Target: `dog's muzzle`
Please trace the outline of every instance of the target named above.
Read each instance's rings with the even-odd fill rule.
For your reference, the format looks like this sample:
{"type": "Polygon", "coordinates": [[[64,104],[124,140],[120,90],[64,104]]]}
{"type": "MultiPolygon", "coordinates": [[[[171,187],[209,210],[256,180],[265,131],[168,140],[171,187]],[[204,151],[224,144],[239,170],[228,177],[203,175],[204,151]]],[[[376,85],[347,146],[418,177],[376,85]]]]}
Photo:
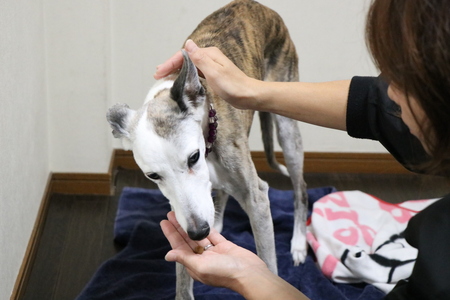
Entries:
{"type": "Polygon", "coordinates": [[[187,232],[190,239],[195,240],[201,240],[205,238],[209,235],[210,231],[210,228],[207,222],[206,221],[200,225],[197,229],[188,229],[187,232]]]}

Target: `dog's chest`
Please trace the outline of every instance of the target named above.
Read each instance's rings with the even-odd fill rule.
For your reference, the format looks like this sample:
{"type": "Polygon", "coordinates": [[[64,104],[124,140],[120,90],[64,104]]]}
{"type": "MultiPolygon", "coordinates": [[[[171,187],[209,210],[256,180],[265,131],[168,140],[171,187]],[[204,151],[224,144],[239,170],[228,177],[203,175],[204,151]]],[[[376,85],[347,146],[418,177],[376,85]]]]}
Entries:
{"type": "Polygon", "coordinates": [[[221,164],[218,163],[215,153],[211,153],[206,160],[209,171],[210,179],[212,186],[213,189],[217,189],[221,190],[225,189],[226,183],[228,182],[226,174],[226,171],[221,164]]]}

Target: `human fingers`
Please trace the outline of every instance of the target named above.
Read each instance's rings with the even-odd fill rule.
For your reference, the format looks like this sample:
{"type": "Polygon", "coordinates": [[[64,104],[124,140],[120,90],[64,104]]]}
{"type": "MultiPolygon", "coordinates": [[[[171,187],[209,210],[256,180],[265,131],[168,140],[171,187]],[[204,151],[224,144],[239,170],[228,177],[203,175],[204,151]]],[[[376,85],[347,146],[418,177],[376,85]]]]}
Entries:
{"type": "Polygon", "coordinates": [[[202,48],[198,47],[195,42],[189,39],[185,44],[185,49],[188,53],[190,58],[199,70],[205,77],[207,79],[217,73],[218,69],[222,68],[229,63],[229,59],[216,47],[202,48]]]}
{"type": "Polygon", "coordinates": [[[185,50],[188,52],[189,56],[198,69],[203,72],[210,88],[221,98],[237,108],[244,109],[251,108],[246,106],[252,101],[243,101],[241,100],[251,98],[253,94],[251,89],[249,87],[254,86],[253,79],[250,78],[239,68],[224,54],[217,47],[202,48],[198,47],[192,40],[188,40],[185,45],[185,50]]]}
{"type": "Polygon", "coordinates": [[[183,62],[183,57],[181,51],[177,51],[174,55],[165,62],[162,64],[156,67],[156,73],[154,74],[154,78],[158,80],[159,79],[163,78],[169,75],[175,71],[181,69],[183,62]]]}
{"type": "Polygon", "coordinates": [[[164,234],[168,240],[172,248],[172,250],[167,253],[165,257],[165,261],[177,262],[190,267],[195,266],[198,259],[202,255],[197,255],[183,237],[172,222],[168,220],[163,220],[160,224],[162,230],[164,234]]]}
{"type": "Polygon", "coordinates": [[[162,220],[160,224],[163,233],[169,242],[171,246],[172,249],[178,249],[186,251],[192,251],[192,249],[188,243],[186,241],[180,234],[173,224],[170,221],[166,220],[162,220]]]}
{"type": "MultiPolygon", "coordinates": [[[[182,237],[186,244],[188,244],[192,251],[196,251],[198,246],[199,246],[196,242],[190,239],[187,234],[182,228],[181,226],[176,219],[175,213],[172,211],[167,214],[168,221],[172,224],[172,225],[181,237],[182,237]]],[[[171,248],[175,249],[174,247],[171,248]]]]}
{"type": "Polygon", "coordinates": [[[215,228],[211,228],[210,234],[209,234],[207,238],[208,238],[210,242],[214,245],[218,245],[219,244],[227,241],[227,239],[220,234],[215,228]]]}
{"type": "Polygon", "coordinates": [[[230,284],[234,278],[242,277],[250,270],[256,270],[258,271],[267,269],[264,262],[254,253],[227,241],[221,243],[200,255],[193,253],[193,252],[180,249],[175,249],[168,252],[165,257],[166,261],[177,262],[185,266],[191,277],[198,281],[202,282],[209,285],[218,286],[222,286],[230,288],[230,284]]]}

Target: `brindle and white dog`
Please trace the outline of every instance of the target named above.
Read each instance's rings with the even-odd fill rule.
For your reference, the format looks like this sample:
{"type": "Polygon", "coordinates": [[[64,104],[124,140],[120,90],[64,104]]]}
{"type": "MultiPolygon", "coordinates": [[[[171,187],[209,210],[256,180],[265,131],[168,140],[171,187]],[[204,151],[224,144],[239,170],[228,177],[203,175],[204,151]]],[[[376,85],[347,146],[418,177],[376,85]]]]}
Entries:
{"type": "MultiPolygon", "coordinates": [[[[222,218],[228,195],[232,195],[248,214],[253,232],[258,255],[264,260],[272,272],[277,273],[273,226],[268,197],[268,185],[258,177],[249,149],[248,138],[254,112],[235,109],[217,96],[208,86],[207,82],[198,76],[196,68],[184,51],[184,63],[180,72],[169,76],[156,83],[149,93],[143,106],[137,111],[132,110],[125,104],[117,104],[108,110],[107,118],[113,129],[114,137],[122,139],[125,148],[133,150],[134,158],[145,175],[157,184],[170,203],[181,226],[193,240],[200,240],[206,237],[213,225],[220,231],[222,227],[222,218]],[[219,190],[213,200],[211,194],[212,189],[219,190]]],[[[251,0],[236,0],[215,12],[202,21],[189,37],[201,47],[217,47],[250,77],[268,81],[298,81],[298,57],[287,29],[280,16],[269,8],[251,0]]],[[[305,238],[307,202],[306,185],[303,179],[303,147],[296,121],[269,113],[259,112],[267,160],[271,166],[291,178],[295,195],[295,226],[291,243],[291,251],[295,265],[304,261],[307,247],[305,238]],[[273,125],[275,121],[278,139],[283,151],[288,169],[276,162],[273,151],[273,125]]],[[[177,265],[177,299],[192,299],[192,280],[182,266],[177,265]]]]}

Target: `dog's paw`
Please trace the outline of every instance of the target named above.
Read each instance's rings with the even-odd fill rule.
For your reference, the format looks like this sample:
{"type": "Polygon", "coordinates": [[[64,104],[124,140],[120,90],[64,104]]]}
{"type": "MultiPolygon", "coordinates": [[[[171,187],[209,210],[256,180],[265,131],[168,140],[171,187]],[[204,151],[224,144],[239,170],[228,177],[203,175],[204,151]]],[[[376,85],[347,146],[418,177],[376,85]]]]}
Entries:
{"type": "Polygon", "coordinates": [[[294,266],[297,266],[304,262],[306,258],[307,254],[307,243],[305,239],[300,239],[300,241],[295,241],[293,238],[291,241],[291,253],[293,260],[294,266]]]}
{"type": "Polygon", "coordinates": [[[305,250],[291,250],[291,252],[293,260],[294,266],[298,266],[305,261],[307,253],[307,251],[305,250]]]}

